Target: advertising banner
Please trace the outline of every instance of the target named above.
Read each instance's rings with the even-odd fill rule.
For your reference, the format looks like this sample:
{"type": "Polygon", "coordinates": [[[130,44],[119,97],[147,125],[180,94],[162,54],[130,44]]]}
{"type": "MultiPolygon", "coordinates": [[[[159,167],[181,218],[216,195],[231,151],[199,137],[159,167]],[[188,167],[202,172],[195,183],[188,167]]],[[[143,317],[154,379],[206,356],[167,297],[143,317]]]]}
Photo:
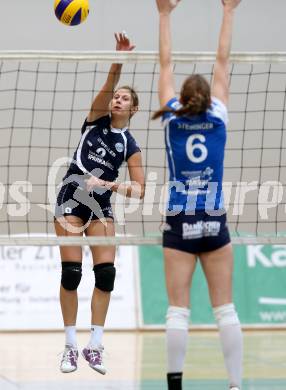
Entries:
{"type": "MultiPolygon", "coordinates": [[[[0,246],[0,330],[35,329],[62,329],[62,320],[59,301],[59,292],[61,273],[59,250],[57,247],[16,247],[0,246]]],[[[137,327],[136,308],[138,303],[136,294],[135,283],[137,268],[137,248],[129,246],[117,247],[116,262],[117,276],[106,323],[106,327],[110,329],[133,329],[137,327]]],[[[79,300],[78,321],[78,328],[86,329],[90,328],[90,301],[95,282],[91,256],[89,248],[84,248],[83,275],[78,291],[79,300]]]]}
{"type": "MultiPolygon", "coordinates": [[[[258,245],[240,246],[234,245],[234,272],[233,291],[234,301],[242,324],[249,325],[255,324],[268,326],[273,325],[286,325],[286,245],[258,245]]],[[[140,268],[143,321],[143,326],[165,325],[165,316],[167,308],[167,298],[165,289],[162,247],[140,247],[140,268]]],[[[206,282],[201,268],[198,263],[193,280],[191,294],[192,323],[196,325],[206,325],[214,323],[206,282]]]]}
{"type": "MultiPolygon", "coordinates": [[[[2,246],[0,250],[0,330],[31,330],[62,329],[62,320],[58,295],[61,273],[58,247],[14,247],[2,246]]],[[[118,247],[116,258],[117,276],[106,323],[107,329],[137,329],[141,327],[164,326],[167,307],[167,298],[165,288],[162,247],[157,246],[143,246],[139,248],[131,246],[118,247]],[[141,255],[138,267],[138,250],[141,255]]],[[[235,258],[234,267],[233,296],[241,322],[246,325],[258,324],[259,326],[286,325],[286,245],[260,245],[238,246],[234,245],[235,258]]],[[[192,324],[197,325],[207,325],[214,324],[207,285],[199,262],[192,282],[191,296],[192,324]]],[[[77,324],[79,329],[88,329],[90,325],[90,301],[94,283],[94,275],[92,271],[92,261],[89,248],[84,248],[83,275],[78,291],[79,307],[77,324]]]]}

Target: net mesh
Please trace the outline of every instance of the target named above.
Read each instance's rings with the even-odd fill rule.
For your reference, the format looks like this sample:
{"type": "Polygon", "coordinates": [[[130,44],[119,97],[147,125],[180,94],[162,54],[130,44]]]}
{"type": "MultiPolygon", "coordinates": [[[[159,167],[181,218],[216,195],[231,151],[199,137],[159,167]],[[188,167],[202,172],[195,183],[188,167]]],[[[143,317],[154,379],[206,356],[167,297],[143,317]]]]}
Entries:
{"type": "MultiPolygon", "coordinates": [[[[92,100],[105,81],[111,62],[118,62],[118,55],[114,54],[107,59],[80,55],[67,60],[58,56],[53,60],[40,53],[32,58],[19,55],[7,58],[0,54],[0,111],[1,115],[0,130],[0,234],[12,241],[14,236],[21,234],[32,237],[54,234],[53,219],[56,192],[80,138],[80,128],[89,110],[92,100]]],[[[228,212],[229,228],[235,237],[253,237],[257,243],[264,237],[271,240],[284,239],[286,230],[286,199],[285,190],[286,168],[285,101],[286,83],[286,61],[283,57],[267,55],[257,63],[251,55],[234,57],[231,67],[228,140],[226,149],[224,182],[226,205],[228,212]]],[[[125,199],[117,193],[111,197],[116,220],[116,232],[123,237],[136,236],[140,242],[147,242],[150,236],[158,237],[151,243],[160,242],[160,227],[164,218],[164,183],[168,181],[168,173],[164,142],[164,134],[160,122],[151,120],[152,113],[158,108],[157,86],[159,69],[155,55],[133,55],[125,60],[120,83],[133,86],[139,94],[140,110],[132,119],[130,129],[142,151],[147,183],[144,202],[125,199]]],[[[212,76],[214,56],[201,53],[195,60],[191,54],[175,60],[174,67],[176,90],[178,94],[183,81],[190,73],[201,73],[210,81],[212,76]]],[[[119,181],[129,180],[126,165],[121,169],[119,181]]]]}

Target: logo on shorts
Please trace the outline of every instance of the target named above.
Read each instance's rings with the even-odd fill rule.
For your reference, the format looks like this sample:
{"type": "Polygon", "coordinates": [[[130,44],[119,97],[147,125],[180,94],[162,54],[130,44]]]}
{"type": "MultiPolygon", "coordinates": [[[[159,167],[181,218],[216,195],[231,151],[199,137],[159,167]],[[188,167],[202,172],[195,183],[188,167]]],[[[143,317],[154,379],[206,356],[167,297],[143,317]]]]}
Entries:
{"type": "Polygon", "coordinates": [[[205,222],[203,221],[199,221],[193,224],[185,223],[182,224],[182,229],[183,239],[194,239],[211,236],[217,236],[219,235],[221,223],[218,221],[209,221],[205,222]]]}
{"type": "Polygon", "coordinates": [[[72,209],[70,207],[66,207],[65,209],[65,213],[67,214],[71,214],[72,213],[72,209]]]}
{"type": "Polygon", "coordinates": [[[110,207],[103,208],[102,211],[103,212],[109,216],[112,217],[113,215],[112,207],[108,206],[110,207]]]}
{"type": "Polygon", "coordinates": [[[122,153],[124,149],[124,145],[121,143],[116,143],[115,146],[116,150],[120,153],[121,151],[122,153]]]}
{"type": "Polygon", "coordinates": [[[103,133],[105,136],[108,132],[108,131],[105,127],[105,129],[103,129],[103,133]]]}
{"type": "Polygon", "coordinates": [[[112,215],[112,207],[110,206],[106,207],[105,207],[101,210],[104,211],[109,215],[112,215]]]}

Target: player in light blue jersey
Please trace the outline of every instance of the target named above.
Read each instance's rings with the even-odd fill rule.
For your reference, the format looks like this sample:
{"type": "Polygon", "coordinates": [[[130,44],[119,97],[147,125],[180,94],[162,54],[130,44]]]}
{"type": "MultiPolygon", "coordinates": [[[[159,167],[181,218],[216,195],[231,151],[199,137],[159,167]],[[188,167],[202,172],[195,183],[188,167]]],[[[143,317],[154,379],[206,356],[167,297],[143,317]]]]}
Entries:
{"type": "MultiPolygon", "coordinates": [[[[144,194],[144,171],[142,165],[141,152],[128,128],[130,119],[138,110],[138,98],[136,92],[128,86],[124,86],[115,90],[120,77],[122,64],[112,64],[105,83],[93,101],[90,111],[82,127],[80,140],[72,161],[65,176],[57,198],[55,214],[55,229],[58,236],[68,236],[73,237],[85,235],[89,236],[115,236],[114,220],[110,200],[112,192],[119,192],[125,196],[142,198],[144,194]],[[127,163],[131,184],[118,184],[116,180],[123,162],[127,163]]],[[[110,295],[114,287],[116,271],[114,264],[115,256],[115,246],[94,245],[90,247],[92,253],[95,282],[91,300],[91,331],[89,343],[82,351],[83,356],[91,368],[102,374],[106,373],[102,358],[103,350],[102,342],[104,326],[110,299],[110,295]]],[[[60,299],[63,319],[65,327],[66,344],[59,369],[64,373],[69,373],[77,370],[78,351],[76,337],[76,324],[78,304],[77,289],[80,283],[82,274],[82,246],[62,246],[60,250],[62,262],[62,272],[60,292],[60,299]]],[[[116,34],[116,50],[131,51],[134,47],[125,33],[116,34]]]]}
{"type": "Polygon", "coordinates": [[[241,389],[242,375],[242,336],[240,323],[232,299],[232,285],[233,257],[223,200],[222,190],[224,155],[226,140],[226,128],[228,120],[227,107],[229,95],[229,58],[231,46],[234,10],[241,0],[223,0],[223,18],[211,87],[205,78],[197,74],[189,76],[182,85],[179,98],[175,98],[175,92],[171,56],[171,39],[170,14],[180,0],[157,0],[160,21],[159,36],[160,69],[159,86],[159,97],[161,109],[154,114],[154,119],[162,116],[165,132],[165,139],[170,175],[170,185],[166,224],[163,237],[166,282],[169,304],[166,327],[167,343],[167,378],[169,390],[181,390],[183,367],[187,345],[190,311],[190,287],[197,260],[199,258],[207,280],[213,312],[218,326],[229,382],[229,388],[233,390],[241,389]]]}

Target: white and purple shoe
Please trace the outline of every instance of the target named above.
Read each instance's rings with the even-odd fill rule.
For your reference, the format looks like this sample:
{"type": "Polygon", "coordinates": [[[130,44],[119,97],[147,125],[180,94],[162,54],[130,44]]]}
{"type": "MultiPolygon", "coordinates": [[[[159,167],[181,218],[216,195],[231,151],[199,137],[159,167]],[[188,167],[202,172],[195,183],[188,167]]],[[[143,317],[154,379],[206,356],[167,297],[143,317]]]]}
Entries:
{"type": "Polygon", "coordinates": [[[60,369],[62,373],[69,373],[74,371],[77,369],[78,351],[77,349],[72,346],[68,345],[66,345],[63,354],[60,366],[60,369]]]}
{"type": "Polygon", "coordinates": [[[104,348],[103,346],[102,346],[95,347],[91,347],[93,348],[87,347],[82,350],[82,355],[87,362],[88,362],[90,367],[101,374],[104,375],[106,374],[106,369],[103,364],[103,359],[102,357],[104,348]]]}

